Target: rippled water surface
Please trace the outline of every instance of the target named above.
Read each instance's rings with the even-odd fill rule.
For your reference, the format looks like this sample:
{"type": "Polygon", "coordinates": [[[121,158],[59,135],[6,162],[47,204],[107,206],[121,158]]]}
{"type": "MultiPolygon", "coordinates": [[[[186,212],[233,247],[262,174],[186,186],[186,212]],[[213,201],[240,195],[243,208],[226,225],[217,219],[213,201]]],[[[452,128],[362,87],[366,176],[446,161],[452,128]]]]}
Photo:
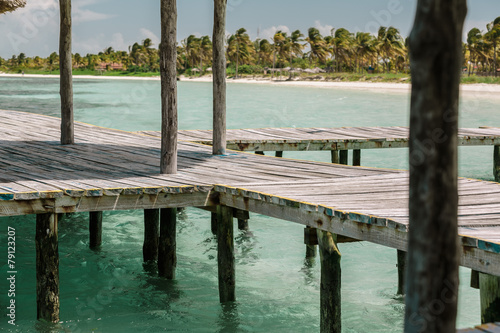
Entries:
{"type": "MultiPolygon", "coordinates": [[[[60,242],[61,322],[52,332],[314,332],[319,330],[319,262],[304,262],[303,227],[252,213],[250,223],[251,232],[237,232],[235,236],[237,303],[224,307],[218,303],[216,245],[209,228],[210,214],[193,208],[179,214],[178,229],[178,257],[177,280],[168,282],[156,277],[154,268],[142,266],[143,215],[141,211],[104,212],[102,250],[95,252],[88,249],[88,214],[74,214],[63,219],[59,227],[60,242]]],[[[408,126],[409,95],[405,92],[331,89],[230,83],[228,87],[228,128],[288,127],[395,126],[408,126]]],[[[344,332],[402,332],[404,299],[396,295],[397,275],[395,250],[368,243],[340,244],[342,255],[342,312],[344,332]]],[[[97,80],[74,79],[75,120],[131,131],[160,129],[160,87],[157,81],[97,80]]],[[[8,327],[4,314],[0,324],[0,331],[17,332],[47,332],[49,327],[36,322],[34,216],[0,218],[0,257],[7,258],[6,231],[8,226],[16,228],[17,256],[17,328],[8,327]]],[[[33,78],[0,78],[0,109],[18,110],[54,116],[59,114],[58,80],[33,78]]],[[[179,125],[181,129],[211,129],[211,83],[179,82],[179,125]]],[[[462,96],[460,127],[476,127],[481,125],[500,126],[497,97],[487,94],[469,93],[462,96]]],[[[488,147],[460,148],[460,176],[492,180],[492,148],[488,147]]],[[[479,322],[479,293],[469,287],[470,270],[461,269],[459,327],[473,326],[479,322]]],[[[406,169],[407,149],[362,151],[362,165],[406,169]]],[[[285,153],[285,157],[308,159],[329,162],[330,154],[326,152],[304,152],[300,153],[285,153]]],[[[6,278],[0,280],[0,308],[5,309],[8,303],[6,278]]],[[[7,274],[6,260],[0,259],[0,276],[7,274]]]]}

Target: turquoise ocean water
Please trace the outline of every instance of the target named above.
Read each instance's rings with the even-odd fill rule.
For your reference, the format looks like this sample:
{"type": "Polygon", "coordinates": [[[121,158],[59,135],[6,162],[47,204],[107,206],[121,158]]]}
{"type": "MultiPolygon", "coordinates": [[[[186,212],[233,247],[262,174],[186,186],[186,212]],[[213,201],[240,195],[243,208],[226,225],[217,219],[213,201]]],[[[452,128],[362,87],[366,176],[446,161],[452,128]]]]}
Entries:
{"type": "MultiPolygon", "coordinates": [[[[7,276],[7,226],[16,228],[16,265],[18,271],[16,289],[16,328],[7,324],[7,278],[0,279],[0,331],[11,332],[313,332],[319,331],[319,261],[305,263],[302,226],[252,213],[250,223],[251,232],[235,232],[237,303],[223,307],[218,303],[216,245],[210,230],[210,214],[194,209],[188,209],[179,215],[178,230],[178,257],[177,280],[170,282],[157,278],[152,267],[142,267],[142,211],[104,212],[102,250],[95,252],[88,249],[88,214],[75,214],[62,220],[59,227],[61,322],[57,327],[36,323],[34,216],[0,218],[0,276],[7,276]]],[[[393,126],[408,126],[409,94],[405,92],[353,90],[229,83],[228,88],[228,128],[286,127],[393,126]]],[[[404,299],[396,295],[397,275],[395,250],[368,243],[340,244],[342,255],[342,315],[344,332],[402,332],[404,299]]],[[[160,129],[160,87],[157,81],[99,80],[75,79],[74,86],[75,117],[78,121],[131,131],[160,129]]],[[[58,80],[34,78],[0,78],[0,109],[17,110],[55,116],[59,114],[58,80]]],[[[179,128],[184,129],[211,129],[211,83],[179,82],[179,128]]],[[[462,95],[460,127],[475,127],[483,125],[500,126],[499,99],[491,94],[467,93],[462,95]]],[[[492,180],[492,147],[464,147],[459,150],[460,176],[492,180]]],[[[462,268],[458,327],[472,326],[480,322],[478,292],[469,287],[470,271],[462,268]]],[[[362,165],[403,169],[407,168],[407,149],[362,151],[362,165]]],[[[285,157],[308,159],[329,162],[329,152],[285,153],[285,157]]]]}

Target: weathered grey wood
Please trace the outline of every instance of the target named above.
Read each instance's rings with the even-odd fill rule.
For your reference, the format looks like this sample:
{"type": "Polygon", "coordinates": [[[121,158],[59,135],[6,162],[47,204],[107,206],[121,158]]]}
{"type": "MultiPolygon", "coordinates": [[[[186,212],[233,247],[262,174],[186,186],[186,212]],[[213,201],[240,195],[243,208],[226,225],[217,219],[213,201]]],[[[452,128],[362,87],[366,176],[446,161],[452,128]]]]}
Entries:
{"type": "Polygon", "coordinates": [[[89,247],[92,249],[96,249],[100,247],[102,243],[102,225],[103,211],[90,211],[89,214],[89,247]]]}
{"type": "Polygon", "coordinates": [[[477,271],[472,269],[471,272],[471,277],[470,284],[471,288],[478,289],[480,288],[479,281],[479,276],[480,272],[477,271]]]}
{"type": "Polygon", "coordinates": [[[496,182],[500,182],[500,145],[495,145],[494,147],[493,166],[493,172],[494,178],[496,182]]]}
{"type": "Polygon", "coordinates": [[[479,273],[480,298],[481,306],[481,324],[496,322],[500,322],[500,277],[489,275],[490,274],[479,273]]]}
{"type": "Polygon", "coordinates": [[[211,215],[211,232],[215,235],[217,235],[217,229],[218,225],[217,218],[217,212],[212,212],[211,215]]]}
{"type": "Polygon", "coordinates": [[[276,157],[282,158],[283,156],[283,151],[276,151],[275,156],[276,157]]]}
{"type": "Polygon", "coordinates": [[[74,144],[73,99],[72,76],[72,29],[71,6],[71,0],[59,0],[60,10],[60,29],[59,52],[60,82],[61,112],[61,144],[74,144]]]}
{"type": "Polygon", "coordinates": [[[226,152],[226,61],[225,52],[226,14],[227,0],[214,0],[214,16],[213,39],[213,127],[213,155],[224,155],[226,152]]]}
{"type": "Polygon", "coordinates": [[[160,236],[158,250],[158,273],[160,277],[164,277],[171,280],[175,278],[175,274],[177,262],[176,249],[176,232],[177,208],[165,208],[160,210],[160,236]]]}
{"type": "Polygon", "coordinates": [[[348,150],[340,150],[339,153],[339,163],[345,165],[349,164],[348,163],[348,150]]]}
{"type": "Polygon", "coordinates": [[[331,150],[331,157],[332,163],[339,164],[340,159],[339,158],[339,151],[337,150],[331,150]]]}
{"type": "Polygon", "coordinates": [[[341,255],[336,243],[336,235],[317,229],[321,267],[320,303],[320,333],[341,333],[341,255]]]}
{"type": "Polygon", "coordinates": [[[161,174],[173,174],[177,173],[177,134],[178,126],[177,103],[177,73],[176,69],[177,57],[177,43],[176,39],[177,29],[177,11],[176,0],[161,0],[161,33],[160,56],[161,86],[161,110],[162,114],[161,133],[161,147],[160,170],[161,174]]]}
{"type": "Polygon", "coordinates": [[[50,213],[48,214],[36,214],[36,233],[35,237],[36,249],[36,287],[37,309],[37,319],[55,323],[59,322],[59,310],[60,306],[59,297],[59,265],[58,242],[58,227],[57,214],[50,213]]]}
{"type": "Polygon", "coordinates": [[[400,295],[404,295],[405,293],[405,286],[406,264],[406,259],[407,251],[397,250],[397,261],[398,277],[398,281],[397,294],[400,295]]]}
{"type": "Polygon", "coordinates": [[[249,226],[248,221],[247,219],[237,219],[238,223],[238,229],[244,231],[245,231],[249,230],[249,226]]]}
{"type": "Polygon", "coordinates": [[[467,10],[466,0],[419,0],[414,26],[410,36],[410,53],[412,77],[412,88],[410,122],[410,192],[409,209],[410,225],[408,255],[408,273],[405,315],[405,333],[417,332],[438,333],[456,331],[459,256],[457,235],[458,229],[457,217],[458,205],[457,176],[457,146],[459,86],[462,61],[462,39],[463,25],[467,10]]]}
{"type": "Polygon", "coordinates": [[[153,261],[158,259],[158,251],[160,232],[159,233],[160,213],[160,209],[144,209],[144,233],[143,254],[143,258],[144,262],[153,261]]]}
{"type": "Polygon", "coordinates": [[[236,301],[235,292],[235,268],[234,245],[233,220],[233,213],[231,207],[219,205],[217,209],[218,229],[217,227],[218,256],[217,254],[218,262],[219,299],[221,303],[236,301]]]}
{"type": "Polygon", "coordinates": [[[359,149],[354,149],[353,152],[353,166],[360,166],[361,164],[361,150],[359,149]]]}

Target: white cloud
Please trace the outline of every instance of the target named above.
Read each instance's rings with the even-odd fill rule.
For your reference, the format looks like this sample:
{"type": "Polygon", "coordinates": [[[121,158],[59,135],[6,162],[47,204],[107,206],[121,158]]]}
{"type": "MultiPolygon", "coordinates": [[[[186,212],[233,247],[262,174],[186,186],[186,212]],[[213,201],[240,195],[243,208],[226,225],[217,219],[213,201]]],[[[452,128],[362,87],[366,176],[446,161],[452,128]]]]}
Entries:
{"type": "Polygon", "coordinates": [[[107,14],[103,13],[99,13],[92,10],[87,9],[83,8],[91,5],[98,4],[98,1],[94,0],[79,0],[73,2],[72,13],[73,22],[75,25],[86,22],[105,20],[114,17],[114,15],[107,14]]]}
{"type": "Polygon", "coordinates": [[[144,39],[149,38],[151,39],[154,47],[158,48],[158,47],[160,43],[160,38],[151,31],[145,28],[141,28],[140,31],[141,35],[144,39]]]}
{"type": "Polygon", "coordinates": [[[290,28],[284,25],[280,25],[278,26],[274,26],[264,29],[260,31],[260,37],[258,38],[265,39],[272,39],[276,32],[279,31],[285,32],[288,34],[290,34],[291,33],[290,28]]]}
{"type": "Polygon", "coordinates": [[[110,46],[117,51],[128,51],[128,46],[133,44],[131,41],[126,42],[122,34],[120,33],[116,33],[111,36],[101,33],[97,35],[85,40],[79,40],[75,37],[73,44],[73,53],[79,53],[83,55],[90,53],[97,53],[102,51],[110,46]]]}
{"type": "Polygon", "coordinates": [[[332,32],[333,26],[327,24],[323,25],[322,26],[321,22],[318,20],[315,21],[315,25],[314,27],[319,31],[321,35],[326,36],[330,36],[332,32]]]}

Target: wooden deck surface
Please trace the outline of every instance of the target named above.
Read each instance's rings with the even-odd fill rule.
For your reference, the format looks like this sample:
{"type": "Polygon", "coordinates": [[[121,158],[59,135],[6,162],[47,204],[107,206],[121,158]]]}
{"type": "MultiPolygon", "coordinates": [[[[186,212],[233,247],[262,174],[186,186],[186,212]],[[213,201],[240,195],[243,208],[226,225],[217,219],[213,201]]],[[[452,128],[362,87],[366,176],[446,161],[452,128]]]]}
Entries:
{"type": "MultiPolygon", "coordinates": [[[[408,216],[408,173],[403,171],[347,166],[325,163],[276,158],[245,153],[230,152],[224,156],[212,156],[210,147],[189,142],[179,142],[179,172],[175,175],[159,175],[160,138],[76,123],[75,130],[77,144],[65,146],[59,145],[59,119],[33,114],[10,111],[0,111],[2,170],[0,177],[0,216],[53,212],[93,211],[195,206],[210,206],[218,203],[326,230],[349,237],[404,250],[407,246],[408,216]]],[[[500,275],[500,184],[459,178],[460,200],[459,214],[460,238],[463,245],[462,265],[487,273],[500,275]]]]}
{"type": "MultiPolygon", "coordinates": [[[[408,147],[409,128],[405,127],[344,127],[340,128],[273,128],[251,129],[228,129],[227,134],[227,148],[242,151],[299,151],[334,150],[389,148],[408,147]]],[[[491,145],[500,145],[500,128],[461,128],[459,132],[458,144],[466,146],[491,145]]],[[[201,143],[210,145],[212,141],[212,130],[181,130],[179,134],[179,140],[201,143]]],[[[161,132],[155,131],[143,131],[139,133],[159,137],[161,132]]]]}

